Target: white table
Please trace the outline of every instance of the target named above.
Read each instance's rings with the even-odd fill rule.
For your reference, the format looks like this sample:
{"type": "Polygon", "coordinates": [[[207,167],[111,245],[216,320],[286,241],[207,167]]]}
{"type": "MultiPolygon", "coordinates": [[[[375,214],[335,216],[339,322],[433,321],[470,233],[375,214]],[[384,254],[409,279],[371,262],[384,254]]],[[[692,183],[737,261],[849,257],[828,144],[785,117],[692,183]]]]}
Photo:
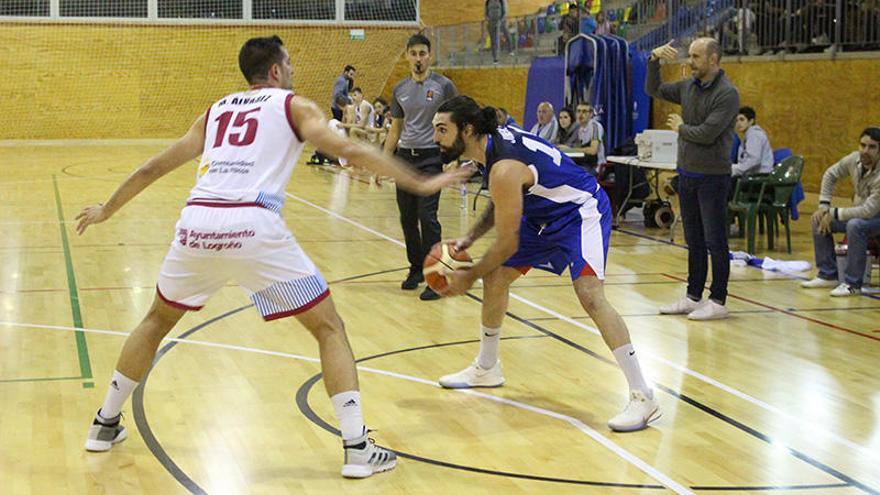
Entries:
{"type": "MultiPolygon", "coordinates": [[[[641,160],[636,156],[607,156],[606,161],[608,162],[632,166],[654,171],[654,189],[658,200],[660,200],[659,189],[659,173],[662,171],[675,171],[677,167],[676,163],[664,162],[654,162],[641,160]]],[[[627,195],[618,209],[618,217],[615,219],[619,222],[620,213],[631,197],[634,185],[633,182],[633,174],[630,172],[627,191],[627,195]]],[[[674,240],[674,230],[679,218],[676,213],[673,223],[670,227],[670,240],[674,240]]]]}

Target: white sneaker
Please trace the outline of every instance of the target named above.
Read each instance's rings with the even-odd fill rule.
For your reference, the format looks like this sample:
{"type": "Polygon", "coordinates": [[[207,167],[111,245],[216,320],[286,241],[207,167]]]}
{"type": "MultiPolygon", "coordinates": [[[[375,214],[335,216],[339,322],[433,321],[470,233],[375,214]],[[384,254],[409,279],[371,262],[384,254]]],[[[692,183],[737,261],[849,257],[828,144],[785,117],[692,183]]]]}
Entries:
{"type": "Polygon", "coordinates": [[[850,285],[846,283],[842,283],[839,285],[830,292],[831,297],[844,297],[857,295],[861,294],[861,288],[857,288],[850,285]]]}
{"type": "Polygon", "coordinates": [[[472,364],[460,372],[444,376],[439,379],[439,383],[442,387],[455,389],[462,388],[491,387],[498,387],[504,384],[505,380],[502,373],[501,363],[498,359],[493,367],[488,369],[482,368],[475,359],[472,364]]]}
{"type": "Polygon", "coordinates": [[[659,309],[660,314],[688,314],[695,310],[701,302],[695,301],[686,296],[670,305],[664,306],[659,309]]]}
{"type": "Polygon", "coordinates": [[[839,281],[835,280],[829,280],[821,278],[818,276],[810,280],[802,282],[801,285],[802,288],[830,288],[837,287],[839,281]]]}
{"type": "Polygon", "coordinates": [[[114,444],[124,441],[127,437],[127,431],[120,423],[121,417],[121,413],[115,417],[108,420],[100,421],[96,415],[90,427],[85,445],[85,450],[93,452],[101,452],[110,450],[114,444]]]}
{"type": "Polygon", "coordinates": [[[630,401],[624,410],[619,414],[609,420],[608,425],[613,431],[620,432],[628,432],[641,430],[647,427],[648,423],[660,418],[661,414],[659,409],[659,405],[655,398],[649,398],[639,391],[631,391],[630,401]]]}
{"type": "Polygon", "coordinates": [[[368,433],[364,433],[361,437],[343,443],[345,455],[344,464],[341,471],[342,476],[346,478],[366,478],[375,473],[391,470],[396,466],[396,453],[387,449],[375,445],[374,440],[368,437],[368,433]]]}
{"type": "Polygon", "coordinates": [[[725,305],[722,305],[710,299],[708,299],[700,304],[696,309],[688,314],[688,319],[693,320],[706,320],[725,319],[730,315],[725,305]]]}

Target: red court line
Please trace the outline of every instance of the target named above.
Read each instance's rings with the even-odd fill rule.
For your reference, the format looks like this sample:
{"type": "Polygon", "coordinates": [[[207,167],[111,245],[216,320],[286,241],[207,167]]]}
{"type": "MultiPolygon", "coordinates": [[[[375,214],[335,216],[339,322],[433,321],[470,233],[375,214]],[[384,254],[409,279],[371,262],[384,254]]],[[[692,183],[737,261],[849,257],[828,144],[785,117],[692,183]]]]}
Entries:
{"type": "MultiPolygon", "coordinates": [[[[808,321],[830,328],[861,336],[873,340],[880,342],[880,337],[875,336],[813,318],[801,315],[779,308],[756,301],[740,296],[728,293],[728,297],[740,300],[781,313],[797,318],[808,321]]],[[[687,284],[687,280],[667,274],[663,275],[667,277],[687,284]]]]}

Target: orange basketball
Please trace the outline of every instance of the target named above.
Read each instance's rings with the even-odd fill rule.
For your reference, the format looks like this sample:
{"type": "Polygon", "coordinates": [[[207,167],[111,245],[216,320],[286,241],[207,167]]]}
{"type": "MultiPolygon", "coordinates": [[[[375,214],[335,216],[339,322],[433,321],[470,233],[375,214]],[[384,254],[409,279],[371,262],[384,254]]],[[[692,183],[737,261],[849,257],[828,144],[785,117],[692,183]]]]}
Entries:
{"type": "Polygon", "coordinates": [[[432,289],[439,292],[447,286],[447,274],[458,269],[463,269],[473,267],[473,260],[464,249],[458,249],[452,244],[437,243],[432,248],[424,261],[423,268],[423,272],[427,285],[432,289]]]}

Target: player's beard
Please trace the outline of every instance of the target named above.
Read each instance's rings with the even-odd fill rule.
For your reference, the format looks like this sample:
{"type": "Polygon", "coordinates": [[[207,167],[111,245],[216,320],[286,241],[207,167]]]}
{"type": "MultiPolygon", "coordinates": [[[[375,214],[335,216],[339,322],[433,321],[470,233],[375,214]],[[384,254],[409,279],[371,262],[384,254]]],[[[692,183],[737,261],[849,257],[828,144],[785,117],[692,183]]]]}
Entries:
{"type": "Polygon", "coordinates": [[[452,147],[445,147],[441,144],[441,159],[443,164],[449,163],[461,157],[466,147],[460,132],[457,135],[452,147]]]}

